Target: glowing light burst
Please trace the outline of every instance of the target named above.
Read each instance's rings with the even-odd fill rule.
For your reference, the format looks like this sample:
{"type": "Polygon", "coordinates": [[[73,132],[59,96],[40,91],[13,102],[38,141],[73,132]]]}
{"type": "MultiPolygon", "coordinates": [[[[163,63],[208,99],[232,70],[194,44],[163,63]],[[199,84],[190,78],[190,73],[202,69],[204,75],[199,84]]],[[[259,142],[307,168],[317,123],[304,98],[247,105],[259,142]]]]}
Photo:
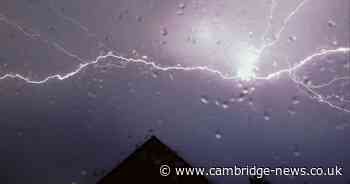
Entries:
{"type": "Polygon", "coordinates": [[[239,63],[237,67],[238,69],[237,73],[237,77],[241,79],[241,80],[248,81],[252,80],[256,78],[256,71],[257,69],[256,65],[259,59],[259,51],[253,48],[249,48],[240,51],[236,54],[238,54],[237,60],[238,58],[239,63]]]}
{"type": "MultiPolygon", "coordinates": [[[[65,74],[54,74],[46,77],[40,80],[34,80],[20,74],[8,73],[0,76],[0,80],[10,79],[8,78],[24,80],[26,83],[37,84],[43,84],[55,79],[58,80],[65,80],[75,76],[81,72],[86,68],[90,66],[100,64],[107,58],[112,59],[116,66],[124,66],[130,63],[145,65],[157,70],[164,71],[204,71],[215,74],[224,80],[238,80],[242,81],[261,80],[269,80],[283,74],[288,74],[292,80],[297,86],[302,88],[307,91],[311,99],[316,99],[318,102],[326,104],[332,108],[345,112],[350,113],[350,109],[345,108],[330,101],[324,96],[317,92],[318,89],[331,86],[335,82],[343,80],[350,80],[350,76],[336,77],[329,81],[322,84],[314,85],[307,85],[302,80],[295,76],[295,72],[310,62],[313,62],[315,58],[336,54],[345,54],[350,53],[350,47],[341,47],[334,49],[321,50],[306,57],[295,65],[269,74],[265,76],[259,76],[256,74],[258,69],[256,66],[260,59],[262,54],[269,48],[273,46],[279,41],[282,34],[288,24],[301,8],[306,4],[307,0],[301,1],[291,13],[284,19],[283,24],[280,29],[276,32],[273,40],[266,43],[265,38],[270,31],[272,23],[274,10],[276,8],[277,4],[275,0],[271,0],[271,3],[267,26],[262,39],[264,44],[258,49],[249,47],[239,50],[234,51],[237,57],[239,64],[236,75],[229,76],[216,69],[213,69],[207,66],[201,66],[189,67],[176,65],[174,66],[161,66],[154,62],[144,59],[127,58],[116,54],[112,50],[105,54],[97,56],[94,60],[86,60],[71,52],[56,42],[41,38],[40,34],[35,33],[31,30],[25,29],[20,25],[6,17],[5,15],[0,13],[0,21],[15,28],[29,38],[41,41],[52,46],[58,51],[81,62],[75,70],[65,74]]],[[[80,22],[59,12],[52,7],[56,15],[78,27],[90,37],[96,37],[96,34],[91,33],[87,27],[82,25],[80,22]]],[[[205,31],[200,37],[207,39],[211,38],[211,31],[205,31]]],[[[342,103],[350,103],[350,100],[339,97],[342,103]]],[[[52,0],[50,5],[53,6],[52,0]]]]}

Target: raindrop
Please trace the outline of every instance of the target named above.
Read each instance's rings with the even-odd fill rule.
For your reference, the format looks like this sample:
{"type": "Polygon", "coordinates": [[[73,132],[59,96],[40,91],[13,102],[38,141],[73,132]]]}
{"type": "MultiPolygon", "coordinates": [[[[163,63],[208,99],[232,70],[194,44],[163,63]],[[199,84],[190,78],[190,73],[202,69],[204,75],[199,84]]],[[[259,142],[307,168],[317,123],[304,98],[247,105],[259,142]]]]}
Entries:
{"type": "Polygon", "coordinates": [[[49,26],[48,29],[51,33],[52,32],[56,31],[56,28],[53,26],[49,26]]]}
{"type": "Polygon", "coordinates": [[[192,36],[188,36],[190,37],[187,37],[187,41],[191,43],[192,44],[196,44],[197,42],[196,38],[192,36]]]}
{"type": "Polygon", "coordinates": [[[158,122],[156,123],[160,125],[164,124],[165,121],[161,119],[159,119],[155,122],[158,122]]]}
{"type": "Polygon", "coordinates": [[[293,42],[296,41],[296,36],[289,36],[288,39],[289,42],[293,42]]]}
{"type": "Polygon", "coordinates": [[[18,131],[17,134],[18,137],[22,137],[23,136],[23,132],[22,131],[18,131]]]}
{"type": "Polygon", "coordinates": [[[275,69],[278,65],[278,63],[275,59],[272,64],[272,65],[275,69]]]}
{"type": "Polygon", "coordinates": [[[86,170],[82,170],[81,173],[81,175],[86,176],[87,175],[87,171],[86,170]]]}
{"type": "Polygon", "coordinates": [[[253,38],[253,32],[249,32],[248,35],[249,33],[249,38],[253,38]]]}
{"type": "Polygon", "coordinates": [[[338,41],[334,40],[333,42],[332,40],[332,45],[334,46],[338,46],[338,41]]]}
{"type": "Polygon", "coordinates": [[[176,12],[177,15],[183,15],[184,14],[184,10],[186,6],[185,3],[179,3],[178,6],[178,10],[176,12]]]}
{"type": "Polygon", "coordinates": [[[180,15],[184,15],[184,11],[183,10],[179,10],[175,12],[177,13],[175,14],[180,15]]]}
{"type": "Polygon", "coordinates": [[[293,108],[295,107],[289,107],[288,110],[288,114],[291,116],[295,115],[296,113],[295,109],[293,108]]]}
{"type": "Polygon", "coordinates": [[[297,96],[294,96],[292,99],[292,104],[295,105],[299,104],[300,102],[297,96]]]}
{"type": "Polygon", "coordinates": [[[155,72],[152,72],[152,77],[154,78],[158,78],[159,74],[157,71],[153,71],[155,72]]]}
{"type": "Polygon", "coordinates": [[[93,92],[89,91],[88,93],[88,97],[91,98],[96,98],[97,96],[97,94],[93,92]]]}
{"type": "Polygon", "coordinates": [[[340,131],[344,131],[346,127],[350,126],[349,125],[344,123],[345,124],[340,124],[335,127],[336,129],[336,130],[340,131]]]}
{"type": "Polygon", "coordinates": [[[185,3],[179,3],[178,6],[179,9],[185,9],[186,6],[185,3]]]}
{"type": "Polygon", "coordinates": [[[207,96],[201,96],[200,100],[202,102],[200,103],[207,104],[209,103],[209,100],[207,96]]]}
{"type": "Polygon", "coordinates": [[[97,177],[105,175],[106,171],[105,169],[94,169],[93,174],[93,176],[97,177]]]}
{"type": "Polygon", "coordinates": [[[298,145],[294,145],[292,148],[293,154],[295,157],[300,157],[301,155],[301,151],[300,153],[298,145]]]}
{"type": "Polygon", "coordinates": [[[269,121],[271,119],[271,115],[267,112],[265,110],[264,115],[264,120],[269,121]]]}
{"type": "Polygon", "coordinates": [[[230,99],[229,97],[229,102],[233,103],[237,100],[233,97],[231,97],[230,99]]]}
{"type": "Polygon", "coordinates": [[[304,84],[310,86],[312,83],[313,82],[309,79],[307,78],[306,77],[303,81],[304,84]]]}
{"type": "Polygon", "coordinates": [[[250,92],[254,92],[256,88],[255,87],[251,87],[250,90],[250,92]]]}
{"type": "Polygon", "coordinates": [[[336,24],[333,20],[329,20],[327,23],[328,27],[332,28],[336,27],[336,24]]]}
{"type": "Polygon", "coordinates": [[[279,161],[280,160],[280,156],[276,155],[274,155],[273,158],[274,160],[279,161]]]}
{"type": "Polygon", "coordinates": [[[166,41],[162,40],[161,42],[160,40],[160,45],[166,45],[168,43],[166,41]]]}
{"type": "Polygon", "coordinates": [[[225,109],[229,108],[228,102],[226,101],[221,104],[223,105],[221,105],[223,109],[225,109]]]}
{"type": "Polygon", "coordinates": [[[136,16],[137,23],[138,22],[142,22],[143,21],[143,17],[141,16],[136,16]]]}
{"type": "Polygon", "coordinates": [[[237,101],[239,102],[243,102],[246,95],[247,94],[245,94],[242,92],[241,92],[238,97],[237,101]]]}
{"type": "Polygon", "coordinates": [[[162,36],[167,36],[168,34],[168,30],[164,27],[162,27],[160,32],[162,36]]]}
{"type": "Polygon", "coordinates": [[[137,56],[138,54],[138,53],[134,48],[132,51],[132,55],[137,56]]]}
{"type": "Polygon", "coordinates": [[[216,132],[215,134],[215,138],[219,140],[222,139],[222,134],[220,132],[216,132]]]}
{"type": "Polygon", "coordinates": [[[247,95],[249,92],[249,88],[245,87],[244,86],[242,93],[243,95],[247,95]]]}
{"type": "Polygon", "coordinates": [[[253,106],[254,105],[254,101],[252,97],[251,96],[248,100],[248,105],[253,106]]]}
{"type": "Polygon", "coordinates": [[[243,102],[244,101],[244,97],[238,97],[237,100],[239,102],[243,102]]]}
{"type": "Polygon", "coordinates": [[[173,74],[169,73],[169,77],[171,81],[172,80],[173,82],[174,78],[173,74]]]}
{"type": "Polygon", "coordinates": [[[53,99],[49,99],[48,103],[51,105],[57,104],[55,103],[57,102],[53,99]]]}
{"type": "Polygon", "coordinates": [[[133,88],[130,88],[129,91],[129,93],[133,94],[137,91],[133,88]]]}
{"type": "Polygon", "coordinates": [[[123,10],[122,13],[121,11],[117,17],[118,20],[120,21],[124,19],[127,15],[129,12],[128,10],[123,10]]]}

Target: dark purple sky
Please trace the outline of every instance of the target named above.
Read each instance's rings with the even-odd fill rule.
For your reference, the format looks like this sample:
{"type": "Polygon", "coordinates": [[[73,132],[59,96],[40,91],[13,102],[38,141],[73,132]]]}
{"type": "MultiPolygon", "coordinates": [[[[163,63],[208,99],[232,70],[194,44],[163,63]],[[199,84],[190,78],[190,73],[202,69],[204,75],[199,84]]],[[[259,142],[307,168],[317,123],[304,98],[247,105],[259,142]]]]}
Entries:
{"type": "MultiPolygon", "coordinates": [[[[304,59],[317,53],[350,47],[350,2],[346,0],[308,0],[291,18],[287,19],[302,1],[277,1],[270,21],[271,0],[188,0],[184,1],[174,0],[77,0],[73,1],[63,0],[1,0],[0,8],[0,180],[10,184],[27,182],[41,184],[93,184],[102,176],[98,174],[103,170],[109,171],[132,152],[153,133],[193,165],[199,167],[244,165],[302,167],[333,167],[337,165],[344,167],[344,177],[273,177],[269,179],[274,183],[301,183],[306,182],[348,184],[350,172],[350,112],[350,67],[349,52],[337,52],[318,55],[299,68],[270,79],[245,81],[239,80],[226,80],[211,71],[215,70],[226,76],[236,76],[256,55],[255,51],[276,39],[275,43],[261,53],[261,57],[253,63],[257,68],[252,72],[260,78],[298,64],[304,59]],[[130,62],[122,64],[126,60],[108,57],[86,67],[65,80],[52,79],[40,84],[30,84],[28,80],[39,81],[57,74],[63,76],[77,69],[80,64],[91,62],[101,55],[105,55],[110,51],[124,58],[143,59],[141,63],[130,62]],[[207,66],[210,70],[184,71],[190,67],[207,66]],[[181,66],[176,70],[163,70],[168,67],[181,66]],[[339,79],[327,85],[316,87],[320,84],[326,84],[335,79],[339,79]],[[17,74],[21,77],[2,77],[17,74]],[[311,97],[320,97],[321,102],[311,97]],[[147,64],[152,61],[156,66],[147,64]]],[[[223,184],[246,181],[246,177],[226,177],[210,177],[213,183],[223,184]]]]}

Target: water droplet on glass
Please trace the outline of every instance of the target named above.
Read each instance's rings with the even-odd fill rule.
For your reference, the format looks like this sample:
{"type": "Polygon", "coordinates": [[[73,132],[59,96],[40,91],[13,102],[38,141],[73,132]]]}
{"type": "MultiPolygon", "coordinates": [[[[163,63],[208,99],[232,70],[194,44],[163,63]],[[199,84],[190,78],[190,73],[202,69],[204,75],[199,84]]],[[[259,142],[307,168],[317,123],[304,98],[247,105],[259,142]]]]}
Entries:
{"type": "Polygon", "coordinates": [[[156,121],[158,125],[163,125],[164,124],[164,120],[160,119],[156,121]]]}
{"type": "Polygon", "coordinates": [[[237,100],[239,102],[243,102],[246,95],[247,94],[245,94],[242,92],[241,92],[238,97],[237,100]]]}
{"type": "Polygon", "coordinates": [[[289,42],[293,42],[296,41],[296,36],[289,36],[288,39],[289,42]]]}
{"type": "Polygon", "coordinates": [[[159,74],[157,71],[153,71],[155,72],[152,72],[152,77],[154,78],[158,78],[159,74]]]}
{"type": "Polygon", "coordinates": [[[168,31],[167,28],[163,27],[163,29],[162,27],[160,32],[162,36],[167,36],[168,35],[168,31]]]}
{"type": "Polygon", "coordinates": [[[223,109],[225,109],[229,108],[228,102],[226,101],[221,104],[223,105],[221,105],[223,109]]]}
{"type": "Polygon", "coordinates": [[[208,97],[204,96],[201,96],[201,97],[200,101],[204,104],[208,104],[209,102],[209,101],[208,97]]]}
{"type": "Polygon", "coordinates": [[[253,38],[253,32],[249,32],[248,35],[249,33],[249,38],[253,38]]]}
{"type": "Polygon", "coordinates": [[[307,78],[306,77],[303,81],[304,84],[310,86],[312,83],[313,82],[309,79],[307,78]]]}
{"type": "Polygon", "coordinates": [[[18,137],[22,137],[23,136],[23,132],[22,131],[18,131],[17,134],[18,137]]]}
{"type": "Polygon", "coordinates": [[[81,175],[86,176],[87,175],[87,171],[86,170],[82,170],[81,173],[81,175]]]}
{"type": "Polygon", "coordinates": [[[176,11],[177,16],[178,15],[183,15],[184,14],[184,10],[186,6],[185,3],[179,3],[177,8],[179,9],[176,11]]]}
{"type": "Polygon", "coordinates": [[[295,115],[296,113],[295,109],[293,108],[295,107],[289,107],[288,110],[288,114],[291,116],[295,115]]]}
{"type": "Polygon", "coordinates": [[[182,10],[177,10],[176,13],[178,15],[184,15],[184,11],[182,10]]]}
{"type": "Polygon", "coordinates": [[[300,102],[297,96],[294,96],[292,99],[292,104],[295,105],[299,104],[300,102]]]}
{"type": "Polygon", "coordinates": [[[220,101],[219,100],[215,100],[215,104],[216,106],[220,106],[220,101]]]}
{"type": "Polygon", "coordinates": [[[336,129],[336,130],[340,131],[344,131],[346,127],[350,126],[349,125],[344,123],[345,124],[340,124],[335,127],[336,129]]]}
{"type": "Polygon", "coordinates": [[[192,44],[196,44],[197,42],[196,38],[192,36],[188,36],[187,39],[187,41],[191,43],[192,44]]]}
{"type": "Polygon", "coordinates": [[[295,157],[297,157],[301,156],[301,153],[298,145],[293,145],[291,148],[292,152],[295,157]]]}
{"type": "Polygon", "coordinates": [[[215,138],[219,140],[222,139],[222,134],[220,132],[216,132],[215,137],[215,138]]]}
{"type": "Polygon", "coordinates": [[[329,20],[327,23],[328,27],[332,28],[336,27],[336,24],[333,20],[329,20]]]}
{"type": "Polygon", "coordinates": [[[169,77],[172,82],[174,79],[174,78],[173,74],[169,73],[169,77]]]}
{"type": "Polygon", "coordinates": [[[249,92],[249,88],[245,87],[244,86],[242,93],[243,95],[247,95],[249,92]]]}
{"type": "Polygon", "coordinates": [[[141,16],[136,16],[137,23],[138,22],[142,22],[143,21],[143,17],[141,16]]]}
{"type": "Polygon", "coordinates": [[[302,154],[298,151],[296,151],[293,153],[295,157],[300,157],[301,155],[302,154]]]}
{"type": "Polygon", "coordinates": [[[332,40],[332,45],[334,46],[338,46],[338,41],[334,40],[333,42],[332,40]]]}
{"type": "Polygon", "coordinates": [[[278,65],[278,63],[275,59],[272,64],[272,66],[276,68],[278,65]]]}
{"type": "Polygon", "coordinates": [[[238,97],[237,100],[239,102],[243,102],[244,101],[244,97],[238,97]]]}
{"type": "Polygon", "coordinates": [[[185,9],[186,6],[185,3],[179,3],[178,6],[179,9],[185,9]]]}
{"type": "Polygon", "coordinates": [[[96,98],[97,96],[97,94],[93,92],[88,91],[90,92],[88,92],[88,97],[91,98],[96,98]]]}
{"type": "Polygon", "coordinates": [[[97,177],[105,175],[106,171],[105,169],[96,169],[98,168],[94,169],[93,174],[93,176],[97,177]]]}
{"type": "Polygon", "coordinates": [[[155,133],[154,132],[154,129],[150,128],[152,129],[148,129],[148,133],[151,134],[155,133]]]}
{"type": "Polygon", "coordinates": [[[252,97],[251,96],[248,100],[248,105],[253,106],[254,105],[254,101],[252,97]]]}
{"type": "Polygon", "coordinates": [[[264,114],[264,120],[268,121],[272,118],[271,117],[269,113],[265,111],[264,114]]]}

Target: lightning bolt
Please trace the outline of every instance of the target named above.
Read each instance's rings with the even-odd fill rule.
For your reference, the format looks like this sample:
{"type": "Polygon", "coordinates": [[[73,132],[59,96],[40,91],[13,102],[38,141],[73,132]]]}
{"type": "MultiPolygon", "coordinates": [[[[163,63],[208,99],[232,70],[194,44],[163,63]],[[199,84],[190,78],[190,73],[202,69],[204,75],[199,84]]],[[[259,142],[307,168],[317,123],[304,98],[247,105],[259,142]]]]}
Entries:
{"type": "MultiPolygon", "coordinates": [[[[224,80],[235,80],[240,81],[243,79],[235,75],[227,75],[220,71],[206,66],[199,66],[189,67],[177,65],[173,66],[162,66],[152,61],[144,59],[129,58],[118,55],[113,50],[104,54],[98,56],[93,60],[87,60],[71,52],[56,42],[41,38],[41,35],[31,30],[26,29],[20,25],[6,17],[5,15],[0,13],[0,22],[3,22],[13,27],[31,39],[37,39],[44,43],[52,46],[60,52],[81,62],[75,70],[65,74],[56,74],[50,75],[40,80],[34,80],[20,74],[14,74],[8,73],[0,76],[0,80],[11,79],[19,79],[31,84],[43,84],[53,80],[66,80],[73,77],[81,72],[88,67],[102,63],[106,59],[113,59],[112,61],[118,66],[124,66],[131,63],[136,64],[140,64],[148,66],[153,69],[161,71],[205,71],[216,75],[224,80]]],[[[338,81],[346,80],[350,80],[350,76],[341,77],[337,77],[325,83],[314,85],[306,84],[295,76],[294,73],[310,62],[314,62],[315,58],[336,54],[343,54],[350,53],[350,48],[346,47],[338,47],[340,48],[323,50],[312,54],[306,57],[293,66],[269,74],[265,76],[254,76],[253,80],[270,80],[284,74],[288,74],[292,80],[297,86],[302,88],[307,91],[311,99],[316,99],[318,102],[326,104],[330,107],[341,111],[350,113],[350,109],[348,109],[330,102],[327,97],[325,97],[316,91],[317,90],[331,85],[338,81]]],[[[268,49],[272,47],[279,42],[281,36],[291,20],[292,20],[307,2],[309,0],[302,0],[290,14],[284,19],[281,27],[276,32],[273,40],[267,43],[264,43],[258,50],[258,59],[260,59],[261,55],[268,49]]],[[[96,34],[90,32],[88,28],[76,20],[63,14],[55,9],[53,1],[50,1],[50,5],[55,14],[65,20],[78,27],[90,37],[98,38],[96,34]]],[[[273,15],[277,5],[276,0],[271,0],[271,2],[267,26],[262,38],[264,39],[272,27],[273,15]]],[[[350,100],[342,98],[341,102],[350,102],[350,100]]],[[[104,46],[106,45],[99,41],[104,46]]]]}

